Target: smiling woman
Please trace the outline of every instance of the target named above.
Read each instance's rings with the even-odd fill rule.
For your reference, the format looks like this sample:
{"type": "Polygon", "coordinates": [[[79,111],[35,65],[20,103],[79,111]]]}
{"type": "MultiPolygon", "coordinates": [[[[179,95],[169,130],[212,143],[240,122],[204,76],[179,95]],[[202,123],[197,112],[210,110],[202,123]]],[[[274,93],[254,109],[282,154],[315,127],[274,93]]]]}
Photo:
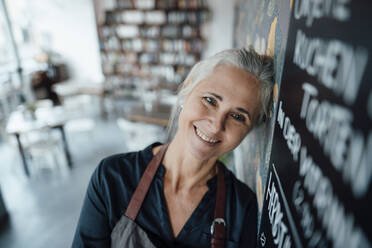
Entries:
{"type": "Polygon", "coordinates": [[[221,155],[230,151],[237,146],[253,126],[259,115],[259,111],[261,107],[260,100],[260,83],[251,73],[235,67],[227,65],[218,65],[211,74],[197,84],[185,100],[184,107],[179,117],[178,131],[173,142],[182,141],[185,151],[189,151],[196,158],[203,160],[209,159],[213,157],[216,159],[221,155]]]}
{"type": "Polygon", "coordinates": [[[173,111],[171,124],[169,128],[169,143],[165,145],[155,143],[138,152],[115,155],[103,160],[94,173],[90,182],[72,247],[255,247],[257,227],[257,204],[255,195],[247,186],[239,181],[218,159],[222,155],[234,149],[253,128],[263,122],[270,108],[273,76],[273,66],[271,57],[259,55],[252,49],[230,49],[222,52],[195,65],[186,79],[179,93],[178,101],[173,111]]]}

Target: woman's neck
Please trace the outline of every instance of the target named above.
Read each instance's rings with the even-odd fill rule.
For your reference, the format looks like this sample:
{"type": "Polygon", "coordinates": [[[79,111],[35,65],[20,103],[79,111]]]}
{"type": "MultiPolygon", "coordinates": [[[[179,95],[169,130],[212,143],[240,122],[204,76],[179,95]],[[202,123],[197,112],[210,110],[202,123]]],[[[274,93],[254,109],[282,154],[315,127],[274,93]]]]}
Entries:
{"type": "Polygon", "coordinates": [[[169,146],[163,160],[163,164],[166,170],[164,177],[164,181],[170,186],[170,189],[175,193],[180,192],[190,192],[195,189],[201,186],[205,186],[207,181],[214,176],[217,172],[217,166],[215,166],[216,158],[211,158],[207,160],[198,160],[187,151],[186,147],[184,147],[184,142],[176,136],[169,145],[169,146]]]}

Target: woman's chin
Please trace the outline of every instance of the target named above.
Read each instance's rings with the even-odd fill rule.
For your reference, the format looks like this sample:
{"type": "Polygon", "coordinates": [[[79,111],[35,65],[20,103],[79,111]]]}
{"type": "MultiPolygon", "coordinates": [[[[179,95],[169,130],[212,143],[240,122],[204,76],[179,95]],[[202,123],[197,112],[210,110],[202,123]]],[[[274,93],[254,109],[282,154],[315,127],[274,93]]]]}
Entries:
{"type": "Polygon", "coordinates": [[[202,160],[204,161],[216,156],[217,152],[218,154],[216,144],[209,144],[203,141],[201,141],[197,139],[193,139],[189,144],[188,150],[189,150],[191,154],[195,159],[202,160]]]}
{"type": "Polygon", "coordinates": [[[218,157],[218,154],[221,148],[222,143],[220,141],[216,143],[207,142],[197,135],[195,128],[193,128],[188,130],[187,135],[176,135],[176,139],[178,140],[178,144],[182,144],[184,150],[188,153],[195,159],[203,161],[207,160],[213,157],[218,157]]]}

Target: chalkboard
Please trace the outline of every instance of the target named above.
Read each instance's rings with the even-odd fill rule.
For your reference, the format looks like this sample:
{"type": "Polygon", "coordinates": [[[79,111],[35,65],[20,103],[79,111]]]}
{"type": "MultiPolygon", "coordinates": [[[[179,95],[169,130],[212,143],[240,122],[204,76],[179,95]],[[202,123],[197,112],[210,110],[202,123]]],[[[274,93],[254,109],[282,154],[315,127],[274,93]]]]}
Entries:
{"type": "Polygon", "coordinates": [[[372,71],[372,34],[371,1],[331,0],[318,1],[312,0],[294,0],[289,26],[286,53],[275,124],[272,150],[264,200],[260,231],[258,237],[259,247],[372,247],[372,192],[371,188],[372,166],[372,71]]]}

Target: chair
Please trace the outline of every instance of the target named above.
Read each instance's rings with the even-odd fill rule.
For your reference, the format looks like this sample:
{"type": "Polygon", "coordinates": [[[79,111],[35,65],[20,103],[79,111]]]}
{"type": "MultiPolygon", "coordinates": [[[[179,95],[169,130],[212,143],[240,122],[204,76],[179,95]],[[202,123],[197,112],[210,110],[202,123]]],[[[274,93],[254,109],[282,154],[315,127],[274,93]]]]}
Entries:
{"type": "Polygon", "coordinates": [[[50,170],[61,169],[63,164],[67,168],[67,161],[65,161],[62,148],[60,135],[55,130],[48,128],[42,128],[42,129],[30,131],[30,132],[22,134],[21,138],[26,157],[30,163],[30,170],[33,175],[38,171],[42,169],[46,169],[50,170]]]}

